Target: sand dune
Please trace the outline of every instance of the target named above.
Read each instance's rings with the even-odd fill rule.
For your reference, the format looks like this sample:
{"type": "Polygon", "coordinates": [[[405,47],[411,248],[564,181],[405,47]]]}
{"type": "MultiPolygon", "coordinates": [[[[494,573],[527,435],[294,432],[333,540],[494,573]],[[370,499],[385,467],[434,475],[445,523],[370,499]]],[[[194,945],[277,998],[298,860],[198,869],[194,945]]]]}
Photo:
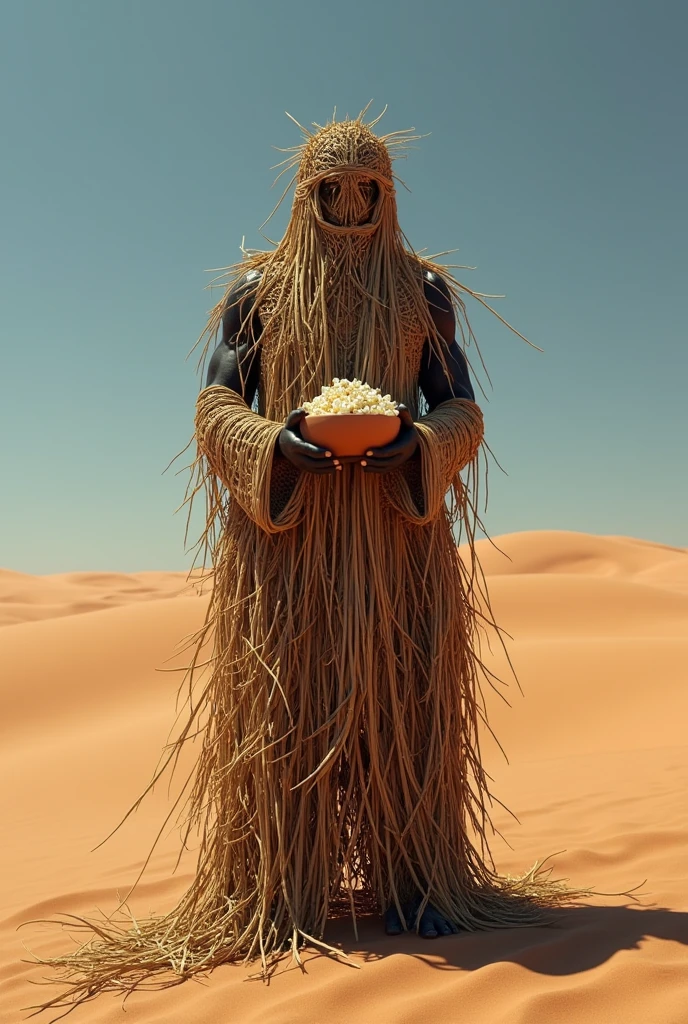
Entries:
{"type": "Polygon", "coordinates": [[[178,596],[185,586],[185,573],[144,572],[135,574],[105,573],[76,573],[36,576],[0,569],[0,626],[51,618],[62,617],[144,601],[178,596]]]}
{"type": "MultiPolygon", "coordinates": [[[[269,986],[251,979],[251,968],[222,968],[203,983],[132,996],[123,1015],[120,999],[105,994],[70,1017],[76,1022],[297,1024],[454,1024],[688,1024],[688,739],[688,551],[639,540],[549,531],[506,535],[495,540],[504,555],[482,541],[481,554],[497,619],[513,638],[507,645],[524,694],[513,683],[502,691],[512,706],[488,689],[490,721],[511,762],[507,765],[492,738],[484,737],[484,754],[497,796],[520,818],[520,825],[497,805],[493,820],[512,847],[495,837],[493,849],[500,870],[514,872],[555,851],[556,874],[609,893],[646,882],[641,907],[623,899],[598,896],[588,906],[559,912],[554,926],[424,940],[412,935],[386,939],[376,919],[365,919],[355,941],[348,921],[332,922],[331,934],[363,969],[359,971],[313,954],[303,975],[288,962],[269,986]]],[[[93,915],[96,907],[111,910],[132,883],[171,803],[162,785],[106,844],[93,852],[148,782],[172,724],[179,675],[156,670],[179,668],[185,657],[174,646],[202,622],[207,599],[183,588],[183,573],[69,574],[39,578],[3,570],[0,576],[0,642],[2,814],[0,932],[0,1023],[17,1024],[27,1015],[20,1010],[48,992],[28,985],[45,972],[21,961],[24,942],[39,955],[63,950],[70,938],[36,925],[16,930],[24,920],[66,912],[93,915]]],[[[174,876],[178,834],[168,828],[131,903],[135,913],[164,910],[181,894],[193,870],[193,852],[185,856],[174,876]]],[[[508,680],[508,665],[498,645],[484,655],[489,668],[508,680]]]]}

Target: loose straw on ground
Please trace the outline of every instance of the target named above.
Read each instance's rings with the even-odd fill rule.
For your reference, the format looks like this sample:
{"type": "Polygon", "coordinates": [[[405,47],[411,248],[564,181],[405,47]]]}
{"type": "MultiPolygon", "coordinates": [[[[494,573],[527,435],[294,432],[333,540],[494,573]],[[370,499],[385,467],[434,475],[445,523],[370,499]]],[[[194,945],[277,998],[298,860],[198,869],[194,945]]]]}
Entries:
{"type": "MultiPolygon", "coordinates": [[[[441,268],[411,252],[398,226],[389,147],[404,141],[404,134],[379,139],[360,118],[319,128],[295,153],[296,191],[289,227],[274,252],[248,255],[229,279],[257,270],[255,303],[263,325],[258,414],[228,388],[213,386],[200,392],[196,415],[197,460],[191,492],[207,497],[205,540],[215,576],[207,620],[195,643],[214,645],[208,677],[190,671],[189,717],[177,745],[200,730],[202,739],[188,810],[188,829],[199,828],[201,840],[196,877],[177,907],[161,917],[126,924],[82,922],[92,937],[77,952],[47,961],[63,970],[67,989],[43,1007],[69,1007],[102,991],[169,985],[222,964],[258,959],[265,973],[284,950],[322,941],[329,908],[367,904],[382,910],[419,894],[459,927],[469,930],[541,924],[550,909],[583,896],[538,866],[517,879],[497,875],[488,848],[490,796],[478,742],[478,723],[486,717],[480,679],[491,679],[480,658],[480,633],[494,625],[474,546],[477,517],[473,498],[484,421],[476,403],[455,397],[422,416],[417,381],[425,339],[442,359],[444,353],[423,292],[423,271],[432,270],[448,283],[465,343],[473,338],[461,296],[468,291],[441,268]],[[335,378],[355,377],[406,405],[418,422],[421,458],[383,477],[349,464],[334,476],[300,475],[274,452],[286,415],[335,378]],[[458,557],[453,527],[460,526],[471,555],[465,563],[458,557]],[[330,206],[323,211],[319,184],[334,183],[324,194],[330,206]]],[[[216,336],[225,299],[211,313],[207,337],[216,336]]]]}

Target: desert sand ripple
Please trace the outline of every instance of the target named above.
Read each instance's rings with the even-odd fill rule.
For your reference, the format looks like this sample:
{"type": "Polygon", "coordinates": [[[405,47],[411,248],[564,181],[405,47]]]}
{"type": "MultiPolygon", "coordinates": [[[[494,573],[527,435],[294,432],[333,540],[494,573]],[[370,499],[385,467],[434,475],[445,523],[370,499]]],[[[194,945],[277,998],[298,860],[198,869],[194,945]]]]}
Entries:
{"type": "MultiPolygon", "coordinates": [[[[497,537],[505,556],[481,541],[481,553],[498,619],[514,638],[508,647],[522,687],[503,690],[511,707],[486,687],[490,718],[510,763],[487,735],[483,752],[498,795],[521,822],[496,805],[494,823],[512,846],[495,837],[492,848],[500,870],[516,872],[553,852],[555,875],[609,893],[639,886],[640,903],[598,895],[586,906],[559,911],[552,926],[422,940],[414,935],[386,938],[377,919],[361,920],[357,941],[347,920],[331,921],[329,938],[349,953],[360,970],[311,953],[303,974],[287,959],[269,986],[251,978],[256,968],[223,967],[206,980],[159,992],[138,992],[126,1003],[108,994],[77,1010],[69,1021],[103,1024],[485,1024],[688,1024],[688,739],[688,556],[685,550],[633,539],[547,531],[497,537]]],[[[53,928],[17,926],[30,918],[113,909],[132,884],[170,804],[166,785],[160,786],[109,841],[94,851],[148,782],[174,720],[178,674],[156,671],[184,664],[174,645],[202,623],[207,599],[188,593],[177,601],[185,581],[182,573],[78,573],[40,577],[0,572],[0,645],[2,814],[0,932],[0,1023],[20,1024],[23,1008],[44,994],[28,984],[46,972],[21,962],[24,942],[40,955],[58,953],[70,939],[53,928]]],[[[185,889],[193,870],[193,851],[185,855],[175,875],[178,835],[168,828],[130,904],[136,914],[166,910],[185,889]]],[[[484,655],[491,670],[508,680],[507,662],[496,644],[484,655]]]]}

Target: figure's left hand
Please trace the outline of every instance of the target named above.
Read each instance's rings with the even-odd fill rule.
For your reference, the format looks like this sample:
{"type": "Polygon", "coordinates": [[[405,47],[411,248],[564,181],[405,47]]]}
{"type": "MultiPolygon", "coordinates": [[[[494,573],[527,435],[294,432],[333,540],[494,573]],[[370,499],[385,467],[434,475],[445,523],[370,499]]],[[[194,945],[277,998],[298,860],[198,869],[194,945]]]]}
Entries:
{"type": "Polygon", "coordinates": [[[370,449],[366,452],[360,463],[365,472],[384,473],[398,468],[411,458],[417,452],[419,441],[418,433],[411,414],[404,404],[398,406],[401,424],[399,433],[396,439],[389,444],[380,448],[370,449]]]}

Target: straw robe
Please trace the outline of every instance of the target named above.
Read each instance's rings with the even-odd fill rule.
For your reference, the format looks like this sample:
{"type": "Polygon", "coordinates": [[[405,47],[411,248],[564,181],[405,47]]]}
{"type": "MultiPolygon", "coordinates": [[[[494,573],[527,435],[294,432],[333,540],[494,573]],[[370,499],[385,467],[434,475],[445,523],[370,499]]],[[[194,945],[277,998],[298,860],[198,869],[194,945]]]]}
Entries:
{"type": "Polygon", "coordinates": [[[378,353],[356,350],[357,323],[366,306],[339,295],[337,307],[348,311],[341,319],[332,308],[327,349],[311,360],[321,367],[304,392],[299,382],[280,394],[272,375],[280,356],[272,351],[279,315],[266,300],[259,309],[263,324],[259,413],[251,412],[241,397],[224,387],[205,388],[197,402],[196,430],[200,450],[228,493],[220,544],[215,553],[215,590],[210,615],[215,630],[214,707],[206,743],[202,787],[216,796],[206,830],[200,875],[225,886],[218,896],[246,909],[236,927],[259,933],[253,953],[275,933],[322,937],[330,900],[352,890],[374,895],[381,908],[419,892],[460,926],[497,925],[480,841],[485,823],[485,779],[481,769],[476,732],[478,709],[474,611],[466,596],[467,572],[459,560],[445,495],[451,487],[461,507],[465,496],[459,473],[476,455],[482,436],[482,416],[475,402],[454,398],[417,420],[421,461],[384,475],[367,474],[357,463],[330,477],[303,473],[288,495],[272,480],[272,452],[286,415],[335,376],[355,376],[390,393],[418,418],[418,379],[425,332],[410,303],[401,311],[405,329],[394,351],[394,365],[382,365],[378,353]]]}
{"type": "MultiPolygon", "coordinates": [[[[213,585],[206,623],[191,642],[194,651],[188,673],[188,714],[153,780],[165,773],[188,741],[199,740],[198,758],[184,788],[187,836],[198,827],[201,841],[195,878],[177,905],[163,915],[135,921],[68,919],[91,936],[78,950],[44,961],[60,969],[67,988],[42,1007],[71,1007],[104,990],[173,984],[222,964],[260,958],[264,973],[289,943],[297,960],[302,943],[322,943],[329,910],[400,907],[417,895],[457,927],[472,929],[542,924],[549,908],[576,901],[588,891],[569,888],[537,864],[518,879],[497,874],[487,847],[489,791],[479,752],[478,723],[486,715],[481,692],[480,633],[494,626],[474,546],[476,518],[468,485],[474,479],[484,424],[479,407],[468,399],[452,398],[424,414],[417,385],[424,343],[442,361],[443,344],[430,314],[422,283],[423,271],[446,272],[410,251],[398,225],[390,149],[411,137],[405,132],[378,137],[359,119],[329,123],[296,147],[286,166],[297,169],[292,214],[284,237],[273,252],[251,254],[230,273],[260,270],[256,299],[262,329],[258,412],[228,387],[207,386],[197,400],[195,433],[198,451],[188,495],[206,497],[204,543],[211,560],[213,585]],[[349,463],[333,475],[300,474],[275,451],[285,417],[336,377],[357,377],[406,405],[416,421],[420,456],[381,476],[349,463]],[[324,219],[320,186],[335,179],[339,184],[323,194],[344,216],[324,219]],[[463,523],[468,557],[460,561],[452,527],[463,523]],[[366,216],[349,215],[360,200],[366,216]]],[[[461,295],[484,298],[445,275],[463,339],[473,338],[461,295]]],[[[210,344],[222,319],[224,301],[212,310],[206,333],[210,344]]]]}

